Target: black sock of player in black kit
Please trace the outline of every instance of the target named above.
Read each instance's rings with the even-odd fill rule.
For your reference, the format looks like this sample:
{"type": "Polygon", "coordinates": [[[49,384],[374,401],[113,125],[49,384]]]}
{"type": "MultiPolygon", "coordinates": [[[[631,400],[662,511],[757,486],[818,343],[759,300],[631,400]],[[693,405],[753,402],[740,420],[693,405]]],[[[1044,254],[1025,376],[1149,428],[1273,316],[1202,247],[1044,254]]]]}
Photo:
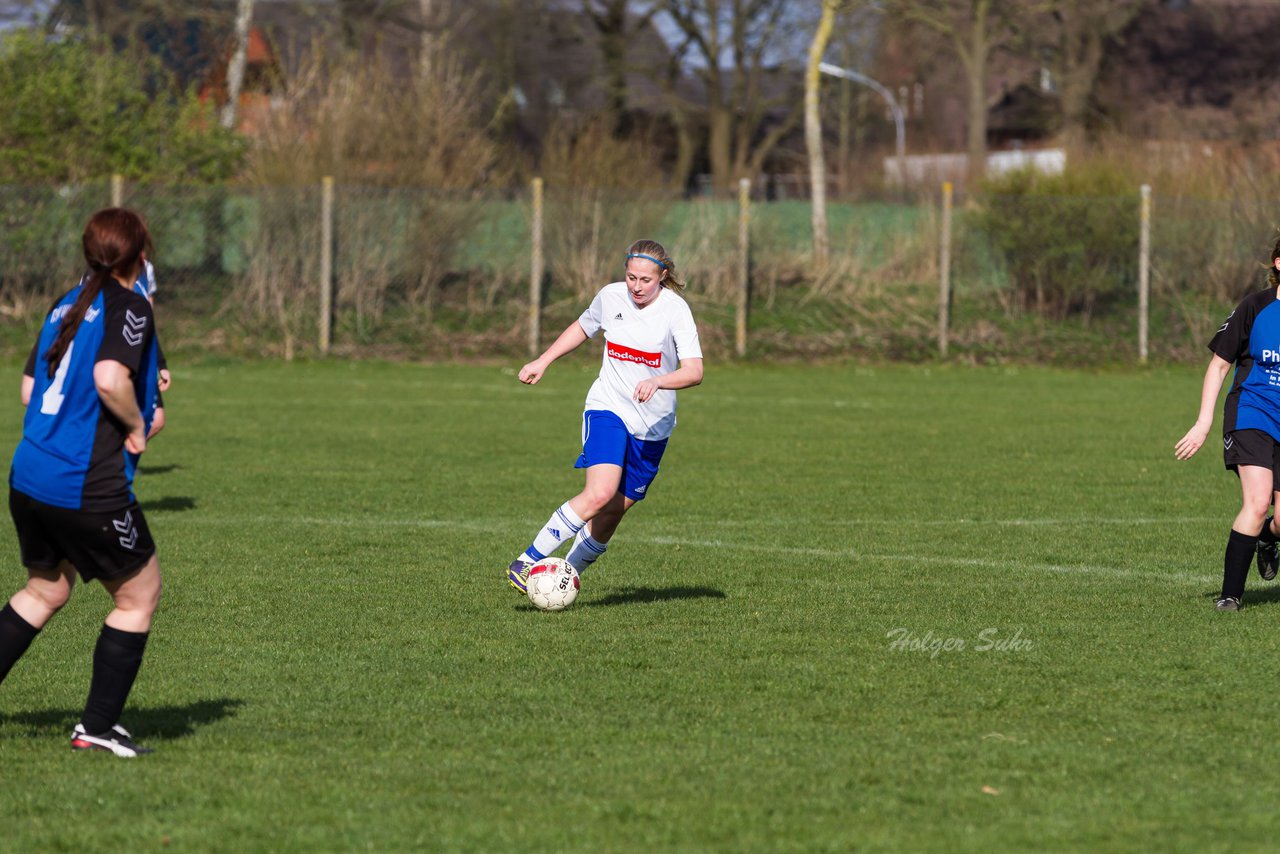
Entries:
{"type": "Polygon", "coordinates": [[[32,626],[16,613],[8,603],[0,611],[0,683],[3,681],[13,666],[27,650],[40,630],[32,626]]]}
{"type": "Polygon", "coordinates": [[[1230,534],[1225,552],[1222,597],[1233,597],[1239,599],[1243,594],[1245,583],[1256,548],[1258,537],[1240,533],[1233,529],[1230,534]]]}
{"type": "Polygon", "coordinates": [[[1259,536],[1259,541],[1267,544],[1274,543],[1280,540],[1272,530],[1272,526],[1273,516],[1267,516],[1261,532],[1259,536]]]}
{"type": "Polygon", "coordinates": [[[113,725],[117,724],[141,664],[148,634],[123,631],[104,625],[95,648],[90,690],[81,722],[86,732],[93,735],[105,734],[113,725]]]}

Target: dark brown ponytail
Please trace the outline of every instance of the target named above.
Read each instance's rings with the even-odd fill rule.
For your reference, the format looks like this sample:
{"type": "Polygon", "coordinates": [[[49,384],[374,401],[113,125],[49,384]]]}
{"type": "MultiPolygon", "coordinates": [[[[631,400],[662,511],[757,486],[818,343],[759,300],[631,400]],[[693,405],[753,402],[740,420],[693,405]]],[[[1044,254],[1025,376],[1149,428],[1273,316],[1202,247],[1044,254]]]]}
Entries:
{"type": "Polygon", "coordinates": [[[1273,287],[1280,287],[1280,270],[1277,270],[1275,264],[1277,258],[1280,258],[1280,236],[1278,236],[1271,253],[1271,262],[1269,269],[1267,281],[1273,287]]]}
{"type": "Polygon", "coordinates": [[[87,311],[104,288],[113,282],[113,272],[119,271],[127,277],[136,275],[141,265],[141,254],[150,251],[151,241],[145,222],[139,214],[123,208],[109,208],[97,212],[90,218],[82,237],[83,253],[91,272],[82,280],[81,291],[73,305],[62,318],[58,333],[45,355],[48,366],[48,377],[53,377],[61,360],[70,346],[87,311]]]}

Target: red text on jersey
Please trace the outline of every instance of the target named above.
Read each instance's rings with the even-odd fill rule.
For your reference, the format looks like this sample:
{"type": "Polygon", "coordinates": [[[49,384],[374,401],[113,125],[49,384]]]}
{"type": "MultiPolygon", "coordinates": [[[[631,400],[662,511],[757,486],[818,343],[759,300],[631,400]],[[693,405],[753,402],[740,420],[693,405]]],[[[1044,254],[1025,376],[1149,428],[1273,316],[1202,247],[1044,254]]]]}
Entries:
{"type": "Polygon", "coordinates": [[[638,363],[654,368],[661,368],[661,353],[647,352],[626,347],[607,340],[607,357],[622,361],[638,363]]]}

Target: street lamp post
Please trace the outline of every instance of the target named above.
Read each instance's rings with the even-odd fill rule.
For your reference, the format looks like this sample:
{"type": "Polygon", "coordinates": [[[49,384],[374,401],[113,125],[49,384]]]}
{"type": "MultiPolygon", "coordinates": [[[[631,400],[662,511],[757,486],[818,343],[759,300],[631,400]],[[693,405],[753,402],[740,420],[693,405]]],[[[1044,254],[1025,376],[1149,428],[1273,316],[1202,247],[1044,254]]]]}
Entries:
{"type": "Polygon", "coordinates": [[[820,72],[832,76],[850,80],[867,86],[881,95],[888,104],[895,123],[896,137],[896,151],[895,158],[897,162],[899,183],[906,183],[905,162],[905,140],[904,117],[900,106],[890,90],[875,80],[860,73],[824,62],[819,65],[820,72]]]}

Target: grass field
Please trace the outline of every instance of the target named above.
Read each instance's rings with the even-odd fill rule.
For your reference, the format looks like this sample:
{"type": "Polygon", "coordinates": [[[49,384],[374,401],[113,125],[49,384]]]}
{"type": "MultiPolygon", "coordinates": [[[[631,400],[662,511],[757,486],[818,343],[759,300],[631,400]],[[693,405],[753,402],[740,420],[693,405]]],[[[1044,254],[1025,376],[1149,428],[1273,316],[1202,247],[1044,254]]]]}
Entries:
{"type": "MultiPolygon", "coordinates": [[[[1212,444],[1190,463],[1175,464],[1171,447],[1195,416],[1200,370],[1093,373],[1032,369],[710,366],[704,386],[681,394],[681,421],[651,495],[624,524],[608,555],[587,573],[579,603],[562,614],[537,613],[504,585],[501,570],[557,504],[575,491],[579,406],[597,364],[585,351],[555,367],[538,388],[520,387],[510,367],[383,364],[205,364],[177,369],[167,431],[150,450],[137,486],[160,547],[167,589],[125,722],[156,754],[134,761],[71,753],[65,743],[87,691],[91,647],[108,600],[97,585],[81,588],[0,689],[3,850],[909,850],[1249,850],[1275,845],[1280,771],[1272,654],[1280,621],[1280,588],[1251,577],[1242,614],[1211,609],[1237,489],[1212,444]]],[[[20,413],[9,405],[0,420],[6,455],[19,434],[20,413]]],[[[12,533],[7,538],[10,590],[22,579],[12,533]]]]}

